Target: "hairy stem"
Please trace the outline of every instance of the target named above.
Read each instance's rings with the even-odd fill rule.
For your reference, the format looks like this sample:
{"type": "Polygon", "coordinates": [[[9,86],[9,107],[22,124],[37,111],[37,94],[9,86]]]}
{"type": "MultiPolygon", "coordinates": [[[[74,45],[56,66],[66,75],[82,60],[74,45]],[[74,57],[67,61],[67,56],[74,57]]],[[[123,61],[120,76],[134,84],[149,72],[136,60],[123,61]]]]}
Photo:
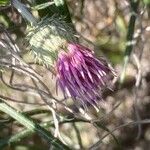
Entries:
{"type": "Polygon", "coordinates": [[[133,45],[135,45],[135,41],[133,39],[134,32],[136,19],[138,9],[139,1],[140,0],[130,0],[131,12],[131,16],[129,22],[127,35],[126,39],[127,39],[125,52],[124,57],[124,61],[123,70],[120,77],[120,83],[122,84],[124,81],[126,69],[127,65],[129,61],[130,56],[133,49],[133,45]]]}
{"type": "Polygon", "coordinates": [[[25,6],[26,5],[24,5],[20,2],[17,0],[12,0],[12,4],[18,11],[26,20],[30,22],[31,25],[36,25],[37,23],[37,21],[35,17],[29,12],[25,6]]]}

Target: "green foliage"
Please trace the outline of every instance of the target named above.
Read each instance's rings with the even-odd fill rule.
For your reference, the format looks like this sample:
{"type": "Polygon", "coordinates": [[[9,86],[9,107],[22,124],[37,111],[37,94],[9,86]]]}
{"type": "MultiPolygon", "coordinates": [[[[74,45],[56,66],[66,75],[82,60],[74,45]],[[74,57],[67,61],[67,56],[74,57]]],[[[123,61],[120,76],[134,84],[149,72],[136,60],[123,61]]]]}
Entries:
{"type": "MultiPolygon", "coordinates": [[[[31,132],[35,131],[41,136],[45,139],[47,140],[47,142],[55,146],[56,148],[69,150],[69,148],[60,141],[54,137],[53,136],[51,133],[37,123],[33,121],[33,120],[22,113],[16,110],[9,105],[4,102],[1,99],[0,102],[0,111],[1,111],[7,114],[16,120],[21,124],[31,131],[31,132]]],[[[8,143],[10,138],[9,137],[7,141],[7,138],[6,141],[4,140],[3,139],[0,143],[1,148],[6,144],[10,144],[8,143]]],[[[18,139],[19,141],[19,138],[18,139]]]]}
{"type": "Polygon", "coordinates": [[[150,0],[143,0],[143,1],[146,5],[150,5],[150,0]]]}
{"type": "Polygon", "coordinates": [[[10,2],[10,0],[0,0],[0,6],[5,6],[9,4],[10,2]]]}
{"type": "Polygon", "coordinates": [[[45,3],[41,3],[43,4],[36,5],[32,7],[30,7],[34,10],[41,10],[49,7],[55,3],[51,2],[47,2],[45,3]]]}

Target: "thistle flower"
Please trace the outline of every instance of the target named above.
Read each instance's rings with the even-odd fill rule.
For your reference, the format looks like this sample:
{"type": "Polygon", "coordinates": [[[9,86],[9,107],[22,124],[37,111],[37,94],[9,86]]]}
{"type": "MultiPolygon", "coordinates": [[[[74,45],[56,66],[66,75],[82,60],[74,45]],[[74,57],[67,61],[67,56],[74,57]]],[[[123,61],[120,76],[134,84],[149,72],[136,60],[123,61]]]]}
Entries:
{"type": "Polygon", "coordinates": [[[37,21],[29,11],[25,8],[23,4],[16,0],[13,0],[12,3],[17,10],[22,14],[22,16],[28,20],[32,26],[32,30],[28,33],[27,38],[29,42],[31,48],[31,52],[34,53],[36,60],[47,66],[51,66],[53,67],[56,62],[57,78],[57,87],[60,87],[65,97],[71,97],[75,100],[78,100],[83,106],[87,106],[89,104],[96,106],[98,101],[102,99],[102,88],[107,87],[111,80],[111,77],[115,75],[113,71],[104,59],[97,59],[94,55],[93,51],[83,46],[78,44],[73,44],[78,41],[74,35],[74,31],[61,17],[61,19],[54,16],[48,19],[42,19],[41,22],[37,22],[37,21]]]}
{"type": "Polygon", "coordinates": [[[61,51],[58,56],[58,59],[56,64],[57,72],[57,89],[59,86],[63,93],[65,98],[67,97],[71,97],[83,106],[85,107],[90,104],[90,105],[97,106],[99,100],[102,100],[102,88],[107,87],[111,80],[112,76],[114,76],[114,72],[113,71],[109,66],[104,59],[97,59],[94,55],[93,51],[83,46],[82,45],[69,43],[67,47],[67,52],[61,51]]]}

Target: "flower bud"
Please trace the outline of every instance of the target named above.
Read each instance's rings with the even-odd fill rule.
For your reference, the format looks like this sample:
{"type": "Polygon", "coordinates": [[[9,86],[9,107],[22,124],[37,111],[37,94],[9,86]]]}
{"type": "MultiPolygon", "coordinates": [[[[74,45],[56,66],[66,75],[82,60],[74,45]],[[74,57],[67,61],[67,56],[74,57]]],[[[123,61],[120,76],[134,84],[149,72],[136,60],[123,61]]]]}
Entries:
{"type": "Polygon", "coordinates": [[[57,18],[52,17],[47,19],[44,19],[40,22],[31,30],[27,36],[28,41],[29,39],[30,48],[31,46],[31,51],[34,55],[36,59],[39,63],[45,64],[47,66],[53,66],[54,63],[57,59],[59,51],[61,51],[65,49],[67,43],[70,42],[76,42],[77,40],[77,39],[74,34],[74,30],[65,22],[61,19],[57,18]]]}

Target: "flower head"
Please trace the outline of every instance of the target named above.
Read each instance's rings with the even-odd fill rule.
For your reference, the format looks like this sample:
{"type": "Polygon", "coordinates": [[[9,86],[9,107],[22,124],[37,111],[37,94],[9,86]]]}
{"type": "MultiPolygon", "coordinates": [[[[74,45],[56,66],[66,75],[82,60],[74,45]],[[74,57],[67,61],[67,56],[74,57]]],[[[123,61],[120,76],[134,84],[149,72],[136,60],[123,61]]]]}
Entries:
{"type": "Polygon", "coordinates": [[[67,52],[63,51],[59,53],[58,58],[56,65],[57,69],[57,86],[59,86],[62,91],[64,95],[64,97],[71,97],[75,100],[78,100],[83,106],[87,106],[87,104],[90,104],[94,106],[97,106],[97,102],[102,99],[102,88],[106,87],[111,79],[112,75],[113,75],[113,71],[108,65],[104,59],[98,59],[95,57],[93,52],[89,49],[83,46],[78,44],[74,44],[70,43],[67,47],[67,52]]]}

